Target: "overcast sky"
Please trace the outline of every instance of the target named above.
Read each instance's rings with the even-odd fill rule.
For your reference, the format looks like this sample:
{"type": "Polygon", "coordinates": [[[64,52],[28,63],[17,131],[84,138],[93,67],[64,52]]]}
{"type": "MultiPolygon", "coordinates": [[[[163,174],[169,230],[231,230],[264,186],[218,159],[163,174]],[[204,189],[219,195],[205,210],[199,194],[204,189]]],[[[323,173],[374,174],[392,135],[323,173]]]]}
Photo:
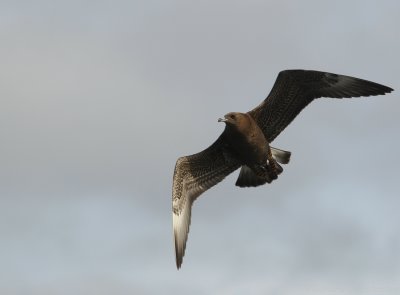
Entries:
{"type": "Polygon", "coordinates": [[[400,294],[400,267],[399,108],[400,1],[395,1],[118,1],[1,1],[0,9],[0,294],[288,294],[400,294]],[[248,111],[263,100],[272,86],[279,71],[291,68],[317,69],[368,79],[394,88],[395,92],[385,96],[341,100],[323,99],[314,102],[274,141],[273,146],[292,151],[291,162],[274,184],[250,189],[240,189],[234,186],[237,172],[203,195],[194,205],[191,230],[182,269],[176,271],[172,237],[171,198],[172,173],[177,157],[199,152],[212,143],[224,129],[216,119],[231,111],[248,111]]]}

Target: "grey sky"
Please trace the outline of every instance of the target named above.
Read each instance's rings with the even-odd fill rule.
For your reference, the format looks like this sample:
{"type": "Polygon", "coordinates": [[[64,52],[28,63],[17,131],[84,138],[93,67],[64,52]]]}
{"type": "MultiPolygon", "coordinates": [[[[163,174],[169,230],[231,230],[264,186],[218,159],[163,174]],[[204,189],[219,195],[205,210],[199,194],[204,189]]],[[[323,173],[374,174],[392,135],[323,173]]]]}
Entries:
{"type": "Polygon", "coordinates": [[[188,1],[3,1],[0,7],[0,246],[0,294],[231,294],[400,294],[399,165],[399,108],[398,91],[386,96],[348,100],[321,99],[311,104],[274,142],[273,146],[292,151],[292,160],[277,182],[254,189],[240,189],[233,186],[237,172],[203,195],[194,205],[191,231],[182,270],[175,270],[172,236],[171,203],[172,172],[177,157],[201,151],[214,141],[224,128],[216,119],[230,111],[248,111],[268,95],[279,70],[291,68],[315,69],[350,75],[378,82],[399,90],[400,4],[394,1],[203,1],[196,3],[188,1]]]}

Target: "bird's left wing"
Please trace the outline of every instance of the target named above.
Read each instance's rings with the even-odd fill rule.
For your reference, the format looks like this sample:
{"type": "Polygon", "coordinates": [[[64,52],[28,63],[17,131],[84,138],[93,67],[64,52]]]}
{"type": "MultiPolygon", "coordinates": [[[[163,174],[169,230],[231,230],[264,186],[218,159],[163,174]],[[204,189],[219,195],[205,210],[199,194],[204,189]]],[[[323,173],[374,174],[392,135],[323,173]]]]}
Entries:
{"type": "Polygon", "coordinates": [[[315,99],[320,97],[343,98],[382,95],[393,90],[389,87],[373,82],[353,77],[331,73],[309,70],[286,70],[280,72],[270,93],[266,99],[258,106],[249,112],[249,113],[256,121],[262,130],[268,142],[272,142],[291,122],[307,105],[315,99]]]}
{"type": "Polygon", "coordinates": [[[173,228],[175,245],[176,261],[177,268],[180,268],[184,254],[189,230],[191,215],[191,207],[195,199],[208,189],[220,182],[228,175],[241,166],[225,149],[221,135],[212,145],[203,151],[193,155],[181,157],[177,160],[174,172],[173,181],[172,201],[173,219],[173,228]]]}

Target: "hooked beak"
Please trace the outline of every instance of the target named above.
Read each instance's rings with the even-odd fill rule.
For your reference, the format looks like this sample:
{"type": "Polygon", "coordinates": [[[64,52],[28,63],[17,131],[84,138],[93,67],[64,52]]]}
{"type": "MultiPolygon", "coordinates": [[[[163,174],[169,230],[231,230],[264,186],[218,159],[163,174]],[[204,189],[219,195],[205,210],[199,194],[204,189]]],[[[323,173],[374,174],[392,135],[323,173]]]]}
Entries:
{"type": "Polygon", "coordinates": [[[220,118],[219,117],[218,122],[224,122],[229,121],[225,118],[220,118]]]}

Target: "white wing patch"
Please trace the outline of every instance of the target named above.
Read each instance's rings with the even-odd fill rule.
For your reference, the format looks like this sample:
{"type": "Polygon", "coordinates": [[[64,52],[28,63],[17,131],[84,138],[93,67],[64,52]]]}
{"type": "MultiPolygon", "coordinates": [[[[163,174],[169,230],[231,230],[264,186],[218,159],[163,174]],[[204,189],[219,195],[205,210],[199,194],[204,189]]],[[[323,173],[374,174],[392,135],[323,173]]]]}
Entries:
{"type": "MultiPolygon", "coordinates": [[[[181,208],[180,212],[176,210],[173,211],[173,227],[176,257],[176,264],[178,269],[180,268],[185,251],[187,238],[188,236],[191,219],[191,209],[193,201],[189,196],[187,196],[184,204],[181,208]]],[[[174,204],[179,202],[181,200],[175,200],[174,203],[173,208],[180,207],[179,204],[174,204]]]]}
{"type": "Polygon", "coordinates": [[[193,202],[204,192],[224,179],[229,174],[241,166],[235,162],[226,161],[222,152],[213,146],[202,152],[191,156],[182,157],[177,160],[174,173],[172,199],[174,243],[175,243],[176,264],[178,269],[180,269],[185,251],[191,219],[191,210],[193,202]]]}

